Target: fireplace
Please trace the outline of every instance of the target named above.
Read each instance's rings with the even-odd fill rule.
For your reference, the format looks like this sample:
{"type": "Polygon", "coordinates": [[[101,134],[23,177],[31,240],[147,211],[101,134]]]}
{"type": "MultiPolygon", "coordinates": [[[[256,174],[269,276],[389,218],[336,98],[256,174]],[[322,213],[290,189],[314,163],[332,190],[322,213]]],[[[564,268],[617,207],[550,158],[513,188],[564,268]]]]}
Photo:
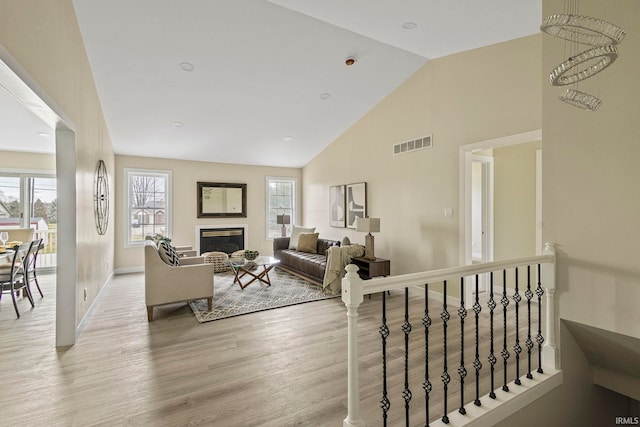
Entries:
{"type": "Polygon", "coordinates": [[[199,254],[216,251],[230,254],[239,250],[245,249],[246,237],[246,226],[226,226],[222,227],[206,226],[202,226],[197,229],[197,241],[199,244],[197,250],[199,254]]]}

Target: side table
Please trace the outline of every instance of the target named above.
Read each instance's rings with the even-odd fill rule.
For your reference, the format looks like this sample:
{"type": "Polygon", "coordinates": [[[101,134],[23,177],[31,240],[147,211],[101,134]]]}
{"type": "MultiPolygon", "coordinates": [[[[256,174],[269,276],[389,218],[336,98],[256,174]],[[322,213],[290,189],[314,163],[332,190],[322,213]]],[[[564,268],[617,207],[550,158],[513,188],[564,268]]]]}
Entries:
{"type": "Polygon", "coordinates": [[[390,260],[381,258],[369,259],[361,257],[352,258],[351,263],[359,267],[358,273],[360,277],[364,280],[370,279],[374,277],[382,276],[386,276],[390,275],[390,260]]]}
{"type": "MultiPolygon", "coordinates": [[[[365,280],[381,276],[390,276],[390,260],[376,257],[375,259],[369,259],[362,257],[356,257],[351,259],[351,263],[358,267],[358,273],[361,279],[365,280]]],[[[388,290],[387,294],[391,294],[388,290]]],[[[369,298],[371,298],[371,294],[369,294],[369,298]]]]}

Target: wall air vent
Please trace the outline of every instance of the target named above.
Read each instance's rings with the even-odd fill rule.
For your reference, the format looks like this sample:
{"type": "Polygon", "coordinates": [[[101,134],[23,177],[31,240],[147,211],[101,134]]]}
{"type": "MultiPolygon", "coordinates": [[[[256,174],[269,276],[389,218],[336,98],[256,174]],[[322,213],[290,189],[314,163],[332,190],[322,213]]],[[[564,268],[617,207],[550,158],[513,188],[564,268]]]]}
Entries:
{"type": "Polygon", "coordinates": [[[393,155],[403,154],[423,149],[432,148],[432,134],[424,137],[409,141],[396,144],[393,147],[393,155]]]}

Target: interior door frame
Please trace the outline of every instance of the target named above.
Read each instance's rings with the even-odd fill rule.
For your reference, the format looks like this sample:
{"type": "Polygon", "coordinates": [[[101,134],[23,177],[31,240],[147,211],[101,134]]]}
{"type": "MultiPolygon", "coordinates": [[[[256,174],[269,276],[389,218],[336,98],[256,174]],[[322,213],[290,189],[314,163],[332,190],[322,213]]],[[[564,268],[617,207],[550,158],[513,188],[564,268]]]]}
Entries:
{"type": "MultiPolygon", "coordinates": [[[[472,193],[472,160],[474,152],[503,147],[542,140],[542,129],[535,130],[477,142],[464,145],[459,147],[459,261],[460,265],[468,265],[472,264],[472,237],[471,232],[472,228],[471,223],[472,219],[471,215],[472,193]]],[[[473,289],[471,285],[471,281],[467,281],[465,288],[465,300],[471,301],[473,297],[473,289]]]]}
{"type": "Polygon", "coordinates": [[[56,157],[56,171],[58,206],[58,233],[56,283],[56,329],[55,342],[57,347],[66,347],[75,344],[77,336],[77,279],[78,275],[77,254],[77,231],[76,162],[76,126],[70,118],[37,83],[4,46],[0,44],[0,86],[9,93],[28,110],[41,119],[55,131],[56,157]]]}
{"type": "MultiPolygon", "coordinates": [[[[482,164],[482,232],[481,249],[482,257],[481,262],[488,262],[493,261],[493,173],[494,161],[493,157],[480,155],[472,154],[472,163],[477,162],[482,164]]],[[[472,214],[470,209],[470,214],[472,214]]]]}
{"type": "Polygon", "coordinates": [[[536,255],[543,255],[542,232],[542,163],[542,149],[538,149],[536,152],[536,255]]]}

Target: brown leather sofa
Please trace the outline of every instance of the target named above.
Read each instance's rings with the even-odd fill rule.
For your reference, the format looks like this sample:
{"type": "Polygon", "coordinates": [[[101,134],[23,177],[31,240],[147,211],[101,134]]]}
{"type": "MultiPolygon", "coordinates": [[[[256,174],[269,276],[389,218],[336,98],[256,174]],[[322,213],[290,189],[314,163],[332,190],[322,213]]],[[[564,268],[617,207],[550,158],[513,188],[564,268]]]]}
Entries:
{"type": "Polygon", "coordinates": [[[281,238],[275,238],[273,242],[273,247],[274,257],[280,260],[278,267],[295,274],[299,275],[312,281],[317,284],[322,285],[327,262],[326,252],[329,247],[334,246],[340,246],[340,242],[332,240],[324,239],[319,238],[317,242],[316,254],[309,253],[288,249],[289,245],[289,237],[283,237],[281,238]]]}

